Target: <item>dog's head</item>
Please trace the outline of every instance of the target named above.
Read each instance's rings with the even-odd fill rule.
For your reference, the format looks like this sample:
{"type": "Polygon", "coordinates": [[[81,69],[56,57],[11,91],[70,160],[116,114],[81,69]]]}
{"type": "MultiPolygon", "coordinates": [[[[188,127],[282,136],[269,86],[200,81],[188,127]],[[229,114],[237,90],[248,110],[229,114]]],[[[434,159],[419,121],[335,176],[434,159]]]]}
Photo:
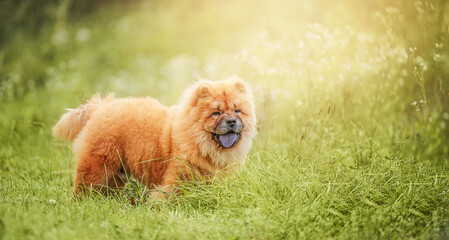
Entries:
{"type": "Polygon", "coordinates": [[[193,138],[196,144],[200,147],[202,154],[207,154],[211,156],[222,157],[227,155],[246,154],[250,150],[255,130],[256,119],[252,93],[251,89],[244,81],[237,77],[232,77],[228,79],[214,82],[212,81],[200,81],[187,91],[183,99],[183,110],[188,118],[184,123],[189,124],[190,131],[195,137],[193,138]]]}

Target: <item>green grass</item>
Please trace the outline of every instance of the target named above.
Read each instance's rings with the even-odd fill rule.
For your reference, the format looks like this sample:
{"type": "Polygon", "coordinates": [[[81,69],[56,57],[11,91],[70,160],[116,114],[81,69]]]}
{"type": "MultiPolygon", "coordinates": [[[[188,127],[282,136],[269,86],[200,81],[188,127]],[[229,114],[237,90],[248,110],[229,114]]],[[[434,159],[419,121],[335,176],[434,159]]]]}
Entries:
{"type": "Polygon", "coordinates": [[[158,1],[123,3],[68,1],[4,2],[0,12],[3,21],[0,25],[0,36],[0,239],[308,239],[338,238],[343,239],[449,239],[449,174],[449,96],[448,3],[435,0],[369,1],[283,1],[279,3],[260,1],[158,1]],[[207,185],[199,184],[182,186],[184,194],[159,207],[145,202],[147,189],[132,180],[123,192],[106,197],[97,196],[75,201],[72,192],[75,161],[70,145],[52,138],[51,129],[65,109],[76,107],[96,92],[115,92],[117,96],[152,96],[169,105],[176,103],[183,90],[198,78],[221,79],[237,74],[253,86],[257,106],[258,134],[244,170],[235,178],[207,185]],[[137,205],[130,204],[133,197],[137,205]]]}

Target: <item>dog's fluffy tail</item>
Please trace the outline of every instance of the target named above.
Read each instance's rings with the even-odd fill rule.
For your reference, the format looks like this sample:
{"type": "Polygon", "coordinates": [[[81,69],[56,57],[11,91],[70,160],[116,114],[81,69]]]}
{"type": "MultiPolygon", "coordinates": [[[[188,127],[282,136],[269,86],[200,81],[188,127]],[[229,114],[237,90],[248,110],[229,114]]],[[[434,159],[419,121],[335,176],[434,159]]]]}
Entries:
{"type": "Polygon", "coordinates": [[[76,138],[90,118],[93,112],[94,112],[103,104],[110,102],[115,99],[113,94],[110,94],[106,97],[102,99],[98,93],[97,93],[85,104],[76,109],[66,109],[68,110],[61,118],[58,122],[53,128],[53,135],[57,138],[72,141],[76,138]]]}

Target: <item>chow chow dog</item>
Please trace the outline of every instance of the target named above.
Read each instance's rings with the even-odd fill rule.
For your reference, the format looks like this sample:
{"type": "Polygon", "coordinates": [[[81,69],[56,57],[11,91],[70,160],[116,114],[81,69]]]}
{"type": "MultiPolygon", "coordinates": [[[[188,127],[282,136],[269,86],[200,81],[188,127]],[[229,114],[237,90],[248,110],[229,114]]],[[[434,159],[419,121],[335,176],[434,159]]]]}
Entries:
{"type": "Polygon", "coordinates": [[[169,193],[176,192],[174,187],[182,181],[195,180],[205,181],[237,172],[245,163],[245,157],[251,149],[253,138],[256,132],[256,117],[251,88],[242,80],[237,77],[232,77],[226,80],[214,81],[201,80],[185,91],[178,104],[168,107],[151,98],[124,98],[116,99],[111,95],[102,99],[98,95],[94,96],[85,104],[76,109],[69,109],[54,127],[53,132],[55,137],[72,141],[77,161],[76,174],[74,182],[74,192],[78,195],[88,194],[91,190],[102,191],[108,188],[121,189],[126,183],[124,176],[132,175],[151,189],[150,199],[159,200],[166,200],[169,193]]]}

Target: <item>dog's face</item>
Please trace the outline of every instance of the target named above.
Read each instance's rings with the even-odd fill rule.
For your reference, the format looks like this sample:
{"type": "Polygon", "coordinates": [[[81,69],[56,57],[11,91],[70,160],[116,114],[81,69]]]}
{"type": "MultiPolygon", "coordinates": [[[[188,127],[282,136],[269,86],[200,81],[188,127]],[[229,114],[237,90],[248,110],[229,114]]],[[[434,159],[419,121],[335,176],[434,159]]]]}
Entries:
{"type": "Polygon", "coordinates": [[[189,114],[192,118],[190,122],[195,130],[198,137],[198,145],[202,144],[203,149],[210,148],[210,151],[228,152],[231,151],[242,151],[247,153],[251,147],[252,138],[255,133],[255,129],[256,119],[251,90],[245,82],[237,77],[234,77],[229,79],[215,82],[207,81],[200,82],[193,88],[193,97],[190,98],[190,112],[189,114]]]}
{"type": "MultiPolygon", "coordinates": [[[[223,97],[218,97],[215,102],[206,101],[203,107],[204,111],[204,115],[205,119],[203,124],[205,130],[211,134],[211,138],[220,146],[226,148],[232,147],[238,143],[241,137],[241,134],[245,126],[243,123],[245,121],[241,119],[247,117],[243,115],[246,114],[239,109],[246,107],[238,107],[242,105],[242,103],[236,104],[230,99],[226,99],[223,97]]],[[[222,93],[225,97],[228,94],[222,93]]]]}

